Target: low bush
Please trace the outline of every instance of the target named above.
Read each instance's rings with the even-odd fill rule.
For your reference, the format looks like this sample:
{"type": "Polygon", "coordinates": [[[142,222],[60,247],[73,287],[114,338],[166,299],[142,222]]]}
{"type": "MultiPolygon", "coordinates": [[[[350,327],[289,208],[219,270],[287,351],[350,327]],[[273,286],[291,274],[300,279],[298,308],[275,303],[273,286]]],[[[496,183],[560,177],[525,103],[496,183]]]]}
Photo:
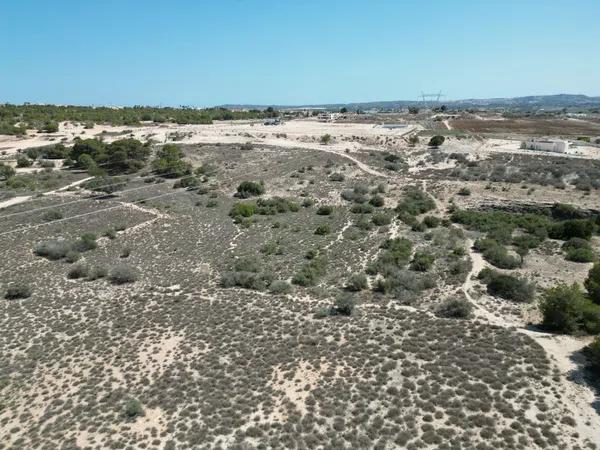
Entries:
{"type": "Polygon", "coordinates": [[[338,182],[342,182],[345,180],[345,176],[343,174],[339,173],[333,173],[329,176],[329,180],[331,181],[338,182]]]}
{"type": "Polygon", "coordinates": [[[445,141],[445,137],[440,135],[434,135],[430,140],[428,144],[431,148],[432,147],[436,148],[442,145],[445,141]]]}
{"type": "Polygon", "coordinates": [[[72,249],[79,252],[85,252],[97,248],[96,235],[92,233],[86,233],[81,236],[79,240],[75,241],[73,244],[72,249]]]}
{"type": "Polygon", "coordinates": [[[280,280],[276,280],[271,283],[269,287],[269,291],[273,294],[286,294],[291,292],[292,290],[292,285],[286,281],[280,280]]]}
{"type": "Polygon", "coordinates": [[[423,272],[428,271],[433,265],[435,259],[433,255],[427,253],[421,252],[416,252],[413,257],[413,259],[410,264],[411,270],[423,272]]]}
{"type": "Polygon", "coordinates": [[[320,278],[325,275],[327,262],[325,258],[321,256],[317,256],[309,261],[308,263],[304,264],[300,270],[292,279],[293,284],[304,286],[315,286],[320,278]]]}
{"type": "Polygon", "coordinates": [[[233,204],[233,205],[229,213],[230,216],[234,218],[239,217],[251,217],[256,211],[256,206],[254,203],[246,202],[237,202],[233,204]]]}
{"type": "Polygon", "coordinates": [[[400,214],[415,216],[428,212],[435,209],[435,203],[433,199],[430,195],[418,188],[413,187],[406,190],[402,198],[396,207],[396,211],[400,214]]]}
{"type": "Polygon", "coordinates": [[[316,212],[318,215],[331,215],[333,212],[333,207],[329,205],[320,205],[316,212]]]}
{"type": "Polygon", "coordinates": [[[596,227],[592,220],[584,219],[574,219],[572,220],[567,220],[553,224],[548,231],[549,236],[554,239],[567,240],[574,238],[590,239],[595,231],[596,227]]]}
{"type": "Polygon", "coordinates": [[[505,269],[514,269],[520,267],[521,263],[520,258],[513,256],[509,254],[504,246],[498,244],[490,247],[483,251],[482,256],[483,254],[484,259],[494,266],[498,268],[505,269]]]}
{"type": "Polygon", "coordinates": [[[480,272],[478,276],[487,286],[488,294],[517,302],[529,302],[533,300],[535,290],[535,286],[524,279],[502,273],[489,269],[485,269],[480,272]]]}
{"type": "Polygon", "coordinates": [[[345,287],[347,290],[356,292],[364,290],[368,287],[368,280],[365,274],[359,273],[354,273],[348,279],[345,287]]]}
{"type": "Polygon", "coordinates": [[[595,257],[594,253],[591,248],[573,248],[568,250],[566,255],[566,259],[570,261],[582,263],[589,263],[594,261],[595,257]]]}
{"type": "Polygon", "coordinates": [[[314,232],[315,235],[326,235],[331,233],[331,229],[329,225],[330,224],[321,224],[319,225],[318,225],[314,232]]]}
{"type": "Polygon", "coordinates": [[[50,209],[43,214],[42,218],[43,220],[48,222],[61,219],[65,216],[58,210],[54,209],[50,209]]]}
{"type": "Polygon", "coordinates": [[[356,302],[352,296],[348,295],[341,295],[336,298],[333,308],[332,307],[331,313],[334,315],[340,315],[351,316],[355,308],[356,302]]]}
{"type": "Polygon", "coordinates": [[[258,182],[248,181],[244,181],[238,185],[237,190],[236,196],[243,199],[261,195],[265,193],[265,187],[263,181],[258,182]]]}
{"type": "Polygon", "coordinates": [[[392,219],[388,214],[382,213],[377,213],[373,215],[372,220],[373,224],[377,226],[383,226],[391,224],[392,220],[392,219]]]}
{"type": "Polygon", "coordinates": [[[423,224],[428,228],[435,228],[439,226],[442,220],[437,217],[433,216],[427,216],[423,218],[423,224]]]}
{"type": "Polygon", "coordinates": [[[369,203],[375,207],[383,207],[385,204],[385,200],[383,196],[379,195],[374,195],[369,201],[369,203]]]}
{"type": "Polygon", "coordinates": [[[467,187],[463,187],[456,193],[461,196],[470,196],[471,194],[471,190],[467,187]]]}
{"type": "Polygon", "coordinates": [[[350,208],[350,212],[357,214],[369,214],[373,212],[374,208],[371,204],[367,203],[357,203],[359,204],[355,204],[350,208]]]}
{"type": "Polygon", "coordinates": [[[458,297],[452,297],[445,300],[437,307],[436,311],[436,315],[440,317],[447,318],[454,318],[465,319],[470,317],[473,309],[473,306],[467,299],[458,297]]]}
{"type": "Polygon", "coordinates": [[[78,264],[73,266],[72,266],[67,275],[69,279],[76,279],[83,278],[87,277],[89,273],[89,269],[86,265],[82,264],[78,264]]]}
{"type": "Polygon", "coordinates": [[[52,240],[39,243],[35,248],[35,254],[39,256],[45,257],[51,260],[58,260],[64,258],[72,249],[72,245],[69,241],[63,240],[52,240]]]}
{"type": "Polygon", "coordinates": [[[412,245],[410,241],[404,238],[387,239],[380,247],[384,250],[379,255],[376,261],[372,262],[367,268],[367,273],[374,275],[379,274],[386,276],[392,272],[405,266],[409,261],[412,251],[412,245]]]}
{"type": "Polygon", "coordinates": [[[8,284],[4,297],[4,298],[9,300],[22,299],[29,298],[32,294],[32,288],[28,285],[22,282],[16,282],[8,284]]]}
{"type": "Polygon", "coordinates": [[[131,283],[137,281],[138,277],[137,271],[131,266],[124,264],[118,264],[111,269],[109,273],[109,279],[112,284],[122,284],[131,283]]]}
{"type": "Polygon", "coordinates": [[[565,284],[560,284],[545,291],[540,304],[540,310],[543,316],[542,325],[549,330],[565,333],[574,333],[583,331],[590,333],[600,333],[600,306],[595,304],[585,296],[579,285],[575,283],[571,285],[565,284]]]}
{"type": "Polygon", "coordinates": [[[131,399],[125,404],[124,413],[125,417],[129,419],[133,419],[140,416],[144,415],[143,408],[141,402],[135,399],[131,399]]]}
{"type": "Polygon", "coordinates": [[[28,158],[23,156],[19,156],[17,159],[17,163],[16,164],[18,168],[25,168],[30,167],[33,165],[33,161],[32,160],[28,158]]]}

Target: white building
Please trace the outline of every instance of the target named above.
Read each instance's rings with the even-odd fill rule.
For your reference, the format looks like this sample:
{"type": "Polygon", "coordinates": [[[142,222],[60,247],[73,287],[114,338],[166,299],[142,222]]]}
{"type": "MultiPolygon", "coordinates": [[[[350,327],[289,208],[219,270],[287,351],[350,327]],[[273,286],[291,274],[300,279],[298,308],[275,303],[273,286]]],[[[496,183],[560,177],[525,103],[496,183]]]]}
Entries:
{"type": "Polygon", "coordinates": [[[569,146],[569,142],[561,140],[545,139],[537,139],[533,138],[522,142],[521,148],[532,150],[544,151],[560,153],[567,153],[569,146]]]}

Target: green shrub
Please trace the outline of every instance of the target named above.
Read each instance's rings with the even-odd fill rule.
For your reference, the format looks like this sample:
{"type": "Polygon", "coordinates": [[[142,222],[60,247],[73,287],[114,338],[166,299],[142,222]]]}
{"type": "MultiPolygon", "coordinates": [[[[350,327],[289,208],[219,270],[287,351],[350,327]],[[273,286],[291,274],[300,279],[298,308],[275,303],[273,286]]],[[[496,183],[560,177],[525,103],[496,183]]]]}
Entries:
{"type": "Polygon", "coordinates": [[[67,275],[69,279],[77,279],[87,277],[89,273],[89,269],[86,265],[82,264],[79,264],[72,266],[67,275]]]}
{"type": "Polygon", "coordinates": [[[8,284],[5,294],[4,298],[9,300],[20,299],[24,299],[30,297],[32,294],[32,288],[28,285],[22,282],[16,282],[8,284]]]}
{"type": "Polygon", "coordinates": [[[383,196],[379,195],[374,195],[369,201],[369,203],[375,207],[383,207],[385,204],[385,200],[383,196]]]}
{"type": "Polygon", "coordinates": [[[106,267],[102,266],[93,266],[95,267],[89,269],[88,273],[87,278],[88,281],[92,281],[98,279],[104,278],[108,276],[108,271],[106,267]]]}
{"type": "Polygon", "coordinates": [[[332,314],[337,315],[343,315],[348,316],[352,315],[356,304],[355,300],[352,296],[348,295],[341,295],[336,298],[334,305],[332,309],[332,314]]]}
{"type": "Polygon", "coordinates": [[[17,164],[16,164],[18,168],[25,168],[30,167],[33,165],[33,161],[28,158],[23,156],[19,156],[17,159],[17,164]]]}
{"type": "Polygon", "coordinates": [[[293,212],[298,212],[300,208],[298,204],[287,199],[279,197],[274,197],[269,199],[258,199],[256,202],[256,213],[262,215],[275,215],[280,213],[293,212]]]}
{"type": "Polygon", "coordinates": [[[383,250],[379,255],[376,261],[372,262],[367,268],[367,273],[372,275],[379,274],[383,275],[384,277],[397,270],[405,266],[409,261],[412,251],[412,245],[410,241],[404,238],[387,239],[381,246],[383,250]]]}
{"type": "Polygon", "coordinates": [[[423,272],[428,271],[433,265],[435,259],[433,255],[426,253],[420,252],[416,252],[414,255],[410,265],[411,270],[423,272]]]}
{"type": "Polygon", "coordinates": [[[16,172],[12,167],[1,162],[0,163],[0,180],[7,180],[12,177],[15,176],[16,172]]]}
{"type": "Polygon", "coordinates": [[[132,267],[128,265],[124,264],[118,264],[111,269],[109,273],[109,279],[112,284],[123,284],[135,282],[138,278],[137,271],[132,267]]]}
{"type": "Polygon", "coordinates": [[[247,202],[235,202],[232,207],[229,214],[232,217],[251,217],[256,211],[256,204],[247,202]]]}
{"type": "Polygon", "coordinates": [[[340,173],[333,173],[329,176],[329,180],[331,181],[338,182],[343,182],[345,179],[344,175],[340,173]]]}
{"type": "Polygon", "coordinates": [[[357,214],[369,214],[373,212],[374,208],[371,204],[367,203],[357,203],[359,204],[355,204],[350,208],[350,212],[357,214]]]}
{"type": "Polygon", "coordinates": [[[125,404],[124,413],[125,417],[129,419],[133,419],[140,416],[144,415],[143,408],[141,402],[135,399],[131,399],[125,404]]]}
{"type": "Polygon", "coordinates": [[[73,263],[77,261],[81,258],[81,254],[78,252],[74,250],[71,250],[67,252],[65,256],[65,260],[69,263],[73,263]]]}
{"type": "Polygon", "coordinates": [[[436,314],[440,317],[447,318],[456,318],[465,319],[470,317],[473,309],[473,306],[467,299],[458,297],[452,297],[445,300],[438,306],[436,310],[436,314]]]}
{"type": "Polygon", "coordinates": [[[485,260],[496,267],[504,269],[514,269],[521,266],[521,260],[518,258],[509,254],[504,246],[499,245],[492,246],[483,251],[483,256],[485,260]]]}
{"type": "Polygon", "coordinates": [[[271,283],[269,287],[269,291],[273,294],[286,294],[291,292],[292,290],[292,286],[286,281],[280,280],[276,280],[271,283]]]}
{"type": "Polygon", "coordinates": [[[345,288],[351,291],[355,291],[356,292],[364,290],[368,287],[368,281],[366,275],[361,273],[353,273],[347,281],[345,288]]]}
{"type": "Polygon", "coordinates": [[[439,226],[442,220],[437,217],[433,216],[427,216],[423,218],[423,224],[428,228],[435,228],[439,226]]]}
{"type": "Polygon", "coordinates": [[[392,220],[392,218],[388,215],[384,213],[377,213],[373,215],[372,220],[373,224],[377,226],[383,226],[391,224],[392,220]]]}
{"type": "Polygon", "coordinates": [[[259,182],[248,181],[244,181],[238,185],[237,190],[236,196],[243,199],[248,198],[255,196],[259,196],[265,193],[265,188],[263,180],[259,182]]]}
{"type": "Polygon", "coordinates": [[[84,233],[73,245],[73,250],[80,252],[85,252],[97,248],[97,241],[96,243],[97,236],[92,233],[84,233]]]}
{"type": "Polygon", "coordinates": [[[306,286],[315,286],[320,278],[325,275],[327,262],[324,257],[319,256],[312,259],[307,263],[303,265],[299,272],[292,277],[292,283],[297,285],[306,286]]]}
{"type": "Polygon", "coordinates": [[[432,147],[436,148],[442,145],[445,141],[445,137],[440,135],[434,135],[430,140],[428,144],[431,148],[432,147]]]}
{"type": "Polygon", "coordinates": [[[400,214],[404,214],[412,216],[416,216],[430,211],[435,209],[435,202],[431,196],[418,188],[413,187],[406,190],[401,200],[396,207],[396,211],[400,214]]]}
{"type": "Polygon", "coordinates": [[[587,299],[578,284],[575,283],[571,285],[561,284],[546,290],[540,303],[540,308],[543,317],[542,324],[547,329],[564,333],[573,333],[583,331],[590,333],[600,333],[600,306],[587,299]]]}
{"type": "Polygon", "coordinates": [[[595,231],[595,225],[592,220],[584,219],[574,219],[572,220],[568,220],[553,224],[548,231],[550,237],[554,239],[567,240],[574,238],[590,239],[595,231]]]}
{"type": "Polygon", "coordinates": [[[330,234],[331,230],[331,229],[329,224],[319,224],[315,230],[314,234],[317,235],[325,235],[330,234]]]}
{"type": "Polygon", "coordinates": [[[184,154],[182,150],[177,146],[172,144],[166,144],[157,153],[156,158],[152,162],[152,167],[156,174],[169,178],[177,178],[193,174],[191,164],[183,160],[184,154]]]}
{"type": "Polygon", "coordinates": [[[43,214],[42,218],[43,220],[48,222],[61,219],[64,217],[62,213],[58,210],[54,209],[50,209],[43,214]]]}
{"type": "Polygon", "coordinates": [[[318,215],[331,215],[333,212],[333,207],[329,205],[320,205],[316,212],[318,215]]]}
{"type": "Polygon", "coordinates": [[[467,187],[463,187],[458,191],[458,195],[463,196],[470,196],[471,194],[471,190],[467,187]]]}
{"type": "Polygon", "coordinates": [[[330,134],[325,134],[320,137],[320,143],[326,145],[330,143],[332,138],[330,134]]]}
{"type": "Polygon", "coordinates": [[[572,248],[567,251],[566,259],[570,261],[582,263],[589,263],[595,261],[595,256],[591,248],[572,248]]]}
{"type": "Polygon", "coordinates": [[[479,273],[479,278],[486,283],[488,292],[491,295],[518,302],[528,302],[532,300],[535,292],[535,286],[524,279],[509,275],[504,274],[490,269],[484,269],[479,273]]]}
{"type": "Polygon", "coordinates": [[[585,287],[591,300],[597,304],[600,304],[600,262],[596,262],[590,270],[584,284],[585,287]]]}
{"type": "Polygon", "coordinates": [[[64,258],[72,249],[72,244],[65,240],[52,240],[50,241],[45,241],[38,244],[35,248],[35,254],[39,256],[45,257],[51,260],[58,260],[64,258]]]}

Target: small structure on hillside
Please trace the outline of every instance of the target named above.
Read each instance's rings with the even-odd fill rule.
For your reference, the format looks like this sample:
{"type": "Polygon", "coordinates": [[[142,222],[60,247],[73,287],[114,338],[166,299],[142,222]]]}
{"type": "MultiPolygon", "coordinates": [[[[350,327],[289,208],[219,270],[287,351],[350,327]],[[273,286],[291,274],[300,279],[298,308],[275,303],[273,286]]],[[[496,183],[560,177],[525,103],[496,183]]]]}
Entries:
{"type": "Polygon", "coordinates": [[[264,123],[264,125],[278,125],[282,124],[282,122],[281,118],[277,117],[278,118],[267,118],[264,123]]]}
{"type": "Polygon", "coordinates": [[[569,148],[569,143],[563,140],[547,139],[542,139],[533,138],[521,142],[521,148],[525,149],[543,151],[561,153],[566,153],[569,148]]]}

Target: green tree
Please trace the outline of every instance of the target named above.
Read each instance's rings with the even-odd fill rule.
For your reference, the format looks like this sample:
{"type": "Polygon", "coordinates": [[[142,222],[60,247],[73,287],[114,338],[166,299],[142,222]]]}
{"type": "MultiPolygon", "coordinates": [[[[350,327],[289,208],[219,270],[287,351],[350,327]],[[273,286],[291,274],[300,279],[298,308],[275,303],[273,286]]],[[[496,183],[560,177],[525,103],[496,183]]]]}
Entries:
{"type": "Polygon", "coordinates": [[[590,270],[584,284],[585,287],[591,300],[597,304],[600,304],[600,262],[596,262],[590,270]]]}
{"type": "Polygon", "coordinates": [[[428,144],[431,148],[432,147],[436,148],[442,145],[445,141],[445,137],[440,135],[434,135],[430,140],[428,144]]]}

